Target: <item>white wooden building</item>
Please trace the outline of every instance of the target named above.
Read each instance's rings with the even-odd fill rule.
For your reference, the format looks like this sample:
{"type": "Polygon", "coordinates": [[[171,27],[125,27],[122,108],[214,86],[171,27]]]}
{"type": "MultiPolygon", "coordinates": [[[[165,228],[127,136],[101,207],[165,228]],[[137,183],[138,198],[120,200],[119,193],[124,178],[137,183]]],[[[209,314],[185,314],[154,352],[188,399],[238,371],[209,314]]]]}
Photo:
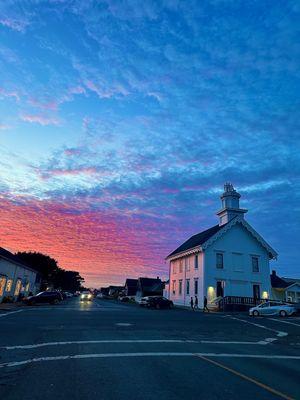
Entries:
{"type": "Polygon", "coordinates": [[[271,292],[269,260],[277,257],[277,253],[267,243],[250,225],[243,217],[247,210],[240,208],[239,203],[240,196],[229,182],[224,187],[224,192],[221,197],[222,209],[216,213],[219,217],[219,224],[212,227],[191,237],[165,258],[169,263],[169,298],[177,305],[189,305],[191,297],[198,296],[199,307],[203,306],[204,295],[208,300],[208,304],[213,304],[217,298],[228,296],[238,296],[258,298],[269,298],[271,292]]]}
{"type": "Polygon", "coordinates": [[[0,304],[6,296],[13,299],[13,300],[17,300],[19,294],[26,296],[31,292],[34,294],[39,288],[39,282],[37,282],[38,274],[36,271],[26,264],[16,256],[5,249],[0,247],[0,304]]]}

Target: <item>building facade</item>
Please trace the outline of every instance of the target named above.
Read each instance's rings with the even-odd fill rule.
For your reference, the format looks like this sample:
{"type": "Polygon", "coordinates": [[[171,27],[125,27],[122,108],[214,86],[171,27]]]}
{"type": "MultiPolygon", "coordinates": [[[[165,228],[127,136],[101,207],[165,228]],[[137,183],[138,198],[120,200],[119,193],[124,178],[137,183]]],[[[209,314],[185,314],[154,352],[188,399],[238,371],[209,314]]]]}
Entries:
{"type": "Polygon", "coordinates": [[[166,259],[169,263],[169,298],[177,305],[189,305],[191,298],[197,296],[201,308],[206,295],[209,304],[213,304],[220,298],[227,296],[236,296],[249,297],[257,299],[264,298],[270,298],[271,290],[269,260],[277,257],[277,254],[266,242],[250,225],[243,217],[247,210],[239,208],[240,194],[236,192],[231,184],[227,183],[224,187],[224,192],[221,197],[222,209],[216,213],[219,217],[219,224],[195,235],[190,238],[169,255],[166,259]]]}
{"type": "Polygon", "coordinates": [[[27,296],[31,291],[34,295],[39,288],[39,280],[38,273],[34,270],[28,266],[23,263],[20,259],[13,254],[6,250],[0,247],[0,303],[6,299],[14,301],[18,299],[20,295],[27,296]]]}

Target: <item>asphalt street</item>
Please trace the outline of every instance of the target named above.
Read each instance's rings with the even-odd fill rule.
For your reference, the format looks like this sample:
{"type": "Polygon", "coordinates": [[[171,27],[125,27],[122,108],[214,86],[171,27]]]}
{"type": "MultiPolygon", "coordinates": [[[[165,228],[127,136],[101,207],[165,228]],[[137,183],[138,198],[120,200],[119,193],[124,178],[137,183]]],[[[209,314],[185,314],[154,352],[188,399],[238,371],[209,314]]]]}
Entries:
{"type": "Polygon", "coordinates": [[[300,399],[300,318],[251,318],[244,314],[207,314],[178,309],[168,310],[150,310],[131,305],[96,299],[91,303],[80,303],[79,299],[73,298],[55,306],[46,305],[23,308],[14,312],[0,312],[0,398],[29,400],[42,399],[98,399],[145,400],[208,399],[259,399],[300,399]]]}

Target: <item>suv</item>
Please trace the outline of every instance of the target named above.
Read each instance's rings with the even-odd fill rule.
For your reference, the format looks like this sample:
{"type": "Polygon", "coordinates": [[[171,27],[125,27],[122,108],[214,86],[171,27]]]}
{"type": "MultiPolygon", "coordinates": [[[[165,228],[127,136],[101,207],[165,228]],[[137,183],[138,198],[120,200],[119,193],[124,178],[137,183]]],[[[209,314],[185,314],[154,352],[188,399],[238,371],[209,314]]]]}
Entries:
{"type": "Polygon", "coordinates": [[[27,297],[23,299],[23,302],[28,305],[33,305],[39,303],[46,303],[55,304],[59,303],[60,300],[61,302],[61,295],[56,291],[43,291],[45,292],[41,292],[36,295],[27,297]]]}

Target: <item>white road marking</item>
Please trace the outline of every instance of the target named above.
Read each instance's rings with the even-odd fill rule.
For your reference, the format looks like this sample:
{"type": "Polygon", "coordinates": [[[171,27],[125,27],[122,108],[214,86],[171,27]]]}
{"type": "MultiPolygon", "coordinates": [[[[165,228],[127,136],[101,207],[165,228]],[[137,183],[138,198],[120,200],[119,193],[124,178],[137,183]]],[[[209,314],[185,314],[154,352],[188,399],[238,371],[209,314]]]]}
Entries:
{"type": "Polygon", "coordinates": [[[0,318],[1,317],[9,316],[9,315],[22,312],[24,310],[16,310],[18,311],[13,311],[8,313],[2,314],[0,314],[0,318]]]}
{"type": "Polygon", "coordinates": [[[67,345],[78,344],[97,344],[120,343],[198,343],[192,340],[178,340],[180,339],[160,340],[151,339],[147,340],[133,340],[127,339],[129,340],[123,339],[125,340],[102,340],[80,341],[75,341],[53,342],[49,342],[34,344],[26,345],[6,346],[0,347],[7,350],[22,349],[30,349],[42,347],[53,346],[67,345]]]}
{"type": "Polygon", "coordinates": [[[78,344],[88,344],[86,345],[95,344],[106,344],[113,343],[111,344],[126,343],[165,343],[204,344],[217,344],[230,345],[234,344],[241,345],[265,345],[277,339],[273,338],[267,338],[264,340],[256,342],[246,341],[231,341],[209,340],[199,340],[171,339],[141,339],[133,340],[129,339],[111,340],[100,340],[78,341],[47,342],[34,344],[21,345],[5,346],[0,347],[1,349],[8,350],[24,349],[24,350],[44,347],[53,346],[58,346],[78,344]]]}
{"type": "Polygon", "coordinates": [[[130,323],[117,323],[114,325],[119,326],[124,326],[125,327],[133,325],[130,323]]]}
{"type": "Polygon", "coordinates": [[[300,328],[300,324],[293,323],[288,321],[281,320],[273,318],[268,318],[268,320],[270,320],[283,323],[296,326],[300,328]]]}
{"type": "Polygon", "coordinates": [[[213,353],[203,353],[181,352],[143,352],[139,353],[101,353],[69,355],[63,356],[41,357],[28,359],[26,360],[9,362],[0,364],[0,368],[9,367],[19,366],[39,362],[56,361],[74,359],[86,359],[107,358],[130,357],[203,357],[226,358],[241,358],[264,359],[273,359],[296,360],[300,360],[300,356],[280,355],[269,355],[247,354],[213,353]]]}
{"type": "Polygon", "coordinates": [[[263,329],[271,331],[276,333],[276,336],[281,337],[287,336],[289,334],[286,332],[280,331],[267,327],[263,325],[248,321],[235,317],[230,317],[231,319],[240,321],[244,323],[250,324],[263,329]]]}

